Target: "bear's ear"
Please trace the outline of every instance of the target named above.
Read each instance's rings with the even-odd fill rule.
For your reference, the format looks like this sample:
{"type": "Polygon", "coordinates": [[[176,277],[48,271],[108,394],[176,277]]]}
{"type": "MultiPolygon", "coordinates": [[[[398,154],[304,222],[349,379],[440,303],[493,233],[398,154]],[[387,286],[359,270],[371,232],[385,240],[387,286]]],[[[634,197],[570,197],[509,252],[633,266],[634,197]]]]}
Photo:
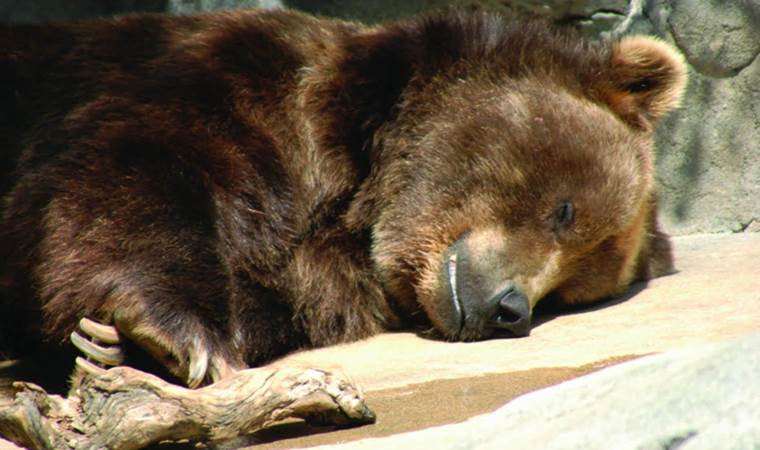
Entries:
{"type": "Polygon", "coordinates": [[[645,36],[624,37],[613,45],[611,55],[611,84],[606,94],[606,99],[610,106],[625,120],[636,126],[644,128],[655,122],[664,114],[679,106],[687,81],[687,71],[683,56],[675,48],[653,37],[645,36]]]}

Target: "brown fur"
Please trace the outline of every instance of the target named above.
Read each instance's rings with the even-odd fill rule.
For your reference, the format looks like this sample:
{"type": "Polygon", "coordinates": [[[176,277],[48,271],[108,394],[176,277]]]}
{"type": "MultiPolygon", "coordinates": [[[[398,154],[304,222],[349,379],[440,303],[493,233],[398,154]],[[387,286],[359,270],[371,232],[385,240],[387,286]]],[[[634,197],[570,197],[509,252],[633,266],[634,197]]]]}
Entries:
{"type": "Polygon", "coordinates": [[[651,126],[656,119],[676,105],[685,80],[682,61],[666,45],[642,38],[595,46],[546,28],[543,23],[523,23],[485,14],[442,16],[371,28],[283,11],[251,11],[179,17],[137,16],[83,23],[0,28],[1,158],[0,290],[7,343],[22,347],[30,330],[42,329],[42,337],[64,340],[83,315],[111,323],[181,375],[194,358],[208,358],[210,374],[259,363],[294,348],[355,340],[423,317],[449,339],[477,339],[491,335],[475,298],[464,299],[468,317],[456,325],[444,263],[446,251],[459,250],[463,289],[491,291],[508,281],[534,304],[552,291],[572,302],[588,302],[621,292],[635,278],[658,276],[671,268],[667,237],[657,230],[652,178],[651,126]],[[557,206],[568,200],[575,206],[572,223],[557,224],[557,206]]]}

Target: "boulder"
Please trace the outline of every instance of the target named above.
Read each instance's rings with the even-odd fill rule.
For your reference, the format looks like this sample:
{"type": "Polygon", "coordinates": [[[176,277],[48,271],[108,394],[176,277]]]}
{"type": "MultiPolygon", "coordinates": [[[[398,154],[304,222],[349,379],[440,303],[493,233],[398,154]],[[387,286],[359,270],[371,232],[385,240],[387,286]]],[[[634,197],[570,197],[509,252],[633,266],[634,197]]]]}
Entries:
{"type": "Polygon", "coordinates": [[[635,0],[628,18],[613,33],[620,34],[648,32],[676,45],[683,53],[689,66],[689,83],[682,108],[663,121],[657,131],[657,174],[661,195],[661,218],[666,230],[674,234],[687,234],[701,232],[747,232],[760,230],[760,99],[760,3],[740,0],[729,0],[719,3],[700,0],[635,0]]]}
{"type": "Polygon", "coordinates": [[[733,342],[699,346],[646,357],[616,366],[519,397],[493,413],[475,417],[458,424],[437,427],[383,438],[367,439],[329,448],[337,450],[389,448],[400,449],[435,448],[448,449],[491,448],[512,448],[571,449],[586,450],[615,448],[620,449],[747,449],[760,447],[760,409],[757,404],[760,391],[760,332],[733,342]]]}
{"type": "Polygon", "coordinates": [[[260,7],[261,8],[279,8],[284,6],[282,0],[167,0],[165,8],[166,12],[173,14],[187,14],[195,12],[204,11],[223,10],[260,7]]]}

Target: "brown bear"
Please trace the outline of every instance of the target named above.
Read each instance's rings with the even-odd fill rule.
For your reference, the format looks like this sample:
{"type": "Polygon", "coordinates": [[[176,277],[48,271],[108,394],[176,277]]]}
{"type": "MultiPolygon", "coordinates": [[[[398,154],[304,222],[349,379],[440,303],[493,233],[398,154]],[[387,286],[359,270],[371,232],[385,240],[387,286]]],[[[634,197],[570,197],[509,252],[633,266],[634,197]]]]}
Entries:
{"type": "MultiPolygon", "coordinates": [[[[178,17],[142,15],[70,24],[3,26],[0,30],[0,199],[0,297],[4,346],[22,351],[38,339],[64,343],[83,317],[113,325],[121,336],[148,351],[191,386],[218,379],[230,371],[266,361],[289,350],[355,340],[398,327],[431,326],[443,340],[478,340],[500,334],[527,336],[535,303],[550,295],[569,303],[585,303],[617,295],[633,282],[667,273],[672,267],[668,237],[657,229],[653,178],[652,130],[658,119],[677,105],[685,84],[685,66],[677,52],[653,38],[635,37],[594,44],[536,21],[515,20],[488,13],[452,13],[372,27],[285,11],[237,11],[178,17]]],[[[85,332],[100,337],[97,326],[87,321],[85,332]]],[[[109,359],[86,345],[90,355],[105,362],[109,359]]]]}

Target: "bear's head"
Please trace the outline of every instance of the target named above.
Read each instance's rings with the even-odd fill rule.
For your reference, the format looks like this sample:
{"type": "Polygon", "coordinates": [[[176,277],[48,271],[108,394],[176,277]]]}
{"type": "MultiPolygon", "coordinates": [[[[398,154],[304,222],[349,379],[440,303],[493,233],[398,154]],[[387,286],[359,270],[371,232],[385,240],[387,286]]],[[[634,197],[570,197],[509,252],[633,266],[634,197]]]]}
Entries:
{"type": "Polygon", "coordinates": [[[520,337],[530,332],[532,308],[550,293],[568,303],[587,303],[619,294],[634,281],[664,274],[673,269],[668,239],[656,225],[652,136],[654,123],[665,113],[678,105],[687,77],[682,57],[668,45],[650,37],[633,37],[593,44],[547,29],[540,23],[519,24],[490,14],[438,18],[367,32],[361,53],[345,63],[345,73],[362,80],[353,94],[359,126],[355,131],[371,141],[371,164],[365,181],[347,216],[349,224],[371,228],[373,261],[386,292],[409,314],[422,310],[436,329],[449,340],[483,339],[502,329],[520,337]]]}

